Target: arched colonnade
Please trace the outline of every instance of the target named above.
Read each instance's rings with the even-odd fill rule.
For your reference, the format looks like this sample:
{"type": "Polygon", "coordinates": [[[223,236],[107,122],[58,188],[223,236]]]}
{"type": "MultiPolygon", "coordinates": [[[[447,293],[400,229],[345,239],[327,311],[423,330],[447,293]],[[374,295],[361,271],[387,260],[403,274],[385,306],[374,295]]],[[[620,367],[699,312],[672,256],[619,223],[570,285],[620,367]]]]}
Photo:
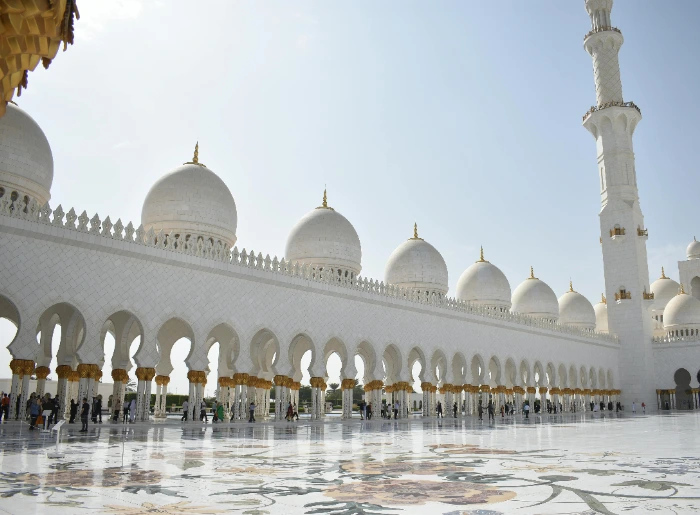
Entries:
{"type": "MultiPolygon", "coordinates": [[[[217,400],[224,405],[227,418],[246,419],[248,403],[254,402],[257,416],[267,417],[270,409],[270,390],[275,387],[275,419],[283,419],[288,402],[298,403],[302,376],[308,371],[312,392],[311,415],[316,420],[324,415],[328,359],[335,353],[341,360],[340,376],[344,419],[352,415],[353,390],[357,373],[354,357],[360,357],[364,366],[364,376],[360,379],[374,415],[378,417],[382,402],[399,403],[399,417],[408,417],[413,383],[419,382],[422,390],[422,415],[434,416],[437,402],[443,402],[445,416],[454,416],[453,405],[457,405],[457,416],[475,414],[479,402],[493,401],[497,408],[509,401],[519,409],[526,400],[532,405],[537,397],[544,406],[547,399],[567,410],[585,410],[589,403],[616,400],[612,370],[591,364],[581,365],[494,355],[468,350],[468,343],[456,352],[429,345],[412,347],[407,351],[399,342],[379,343],[368,338],[346,341],[338,336],[317,337],[304,331],[282,335],[270,327],[257,327],[245,334],[237,331],[233,324],[223,320],[207,328],[202,328],[182,314],[168,313],[146,327],[134,310],[118,309],[98,323],[99,327],[89,327],[80,309],[68,302],[59,302],[44,310],[36,320],[24,320],[17,304],[0,294],[0,317],[12,321],[19,330],[8,348],[12,354],[12,407],[20,394],[24,399],[29,393],[29,378],[35,373],[37,380],[36,394],[43,394],[50,363],[56,356],[59,398],[93,400],[106,359],[112,360],[113,400],[123,399],[129,378],[137,378],[137,420],[149,420],[151,392],[155,381],[155,418],[165,417],[168,386],[173,368],[171,353],[175,343],[185,338],[191,345],[186,360],[189,384],[189,420],[194,420],[210,374],[209,352],[216,343],[219,347],[217,400]],[[105,356],[105,336],[111,334],[115,342],[113,356],[105,356]],[[53,334],[60,325],[60,344],[53,349],[53,334]],[[302,370],[302,357],[310,351],[311,359],[306,370],[302,370]],[[420,372],[414,377],[415,364],[420,364],[420,372]]],[[[24,417],[24,402],[20,406],[20,418],[24,417]]],[[[63,402],[66,416],[70,402],[63,402]]]]}

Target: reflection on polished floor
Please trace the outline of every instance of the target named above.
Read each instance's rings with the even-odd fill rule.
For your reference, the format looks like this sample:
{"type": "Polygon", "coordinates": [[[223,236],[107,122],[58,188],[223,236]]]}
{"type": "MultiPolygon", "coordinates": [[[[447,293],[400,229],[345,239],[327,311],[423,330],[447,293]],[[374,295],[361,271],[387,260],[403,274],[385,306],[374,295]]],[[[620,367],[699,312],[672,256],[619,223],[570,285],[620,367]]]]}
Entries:
{"type": "Polygon", "coordinates": [[[225,425],[93,426],[85,437],[70,426],[60,446],[64,458],[48,459],[46,453],[55,449],[49,435],[11,424],[0,426],[0,513],[23,515],[37,513],[72,514],[89,512],[120,515],[163,514],[356,514],[377,515],[406,514],[553,514],[694,513],[700,510],[700,413],[659,415],[551,416],[497,420],[490,425],[470,418],[458,420],[343,421],[225,425]]]}

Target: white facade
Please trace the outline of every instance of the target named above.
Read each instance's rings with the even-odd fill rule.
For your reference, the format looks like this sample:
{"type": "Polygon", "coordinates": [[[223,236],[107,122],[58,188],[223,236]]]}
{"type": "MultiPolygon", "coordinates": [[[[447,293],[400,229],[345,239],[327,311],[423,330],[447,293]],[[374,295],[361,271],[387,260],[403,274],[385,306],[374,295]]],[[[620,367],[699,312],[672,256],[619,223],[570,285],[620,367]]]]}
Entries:
{"type": "MultiPolygon", "coordinates": [[[[699,353],[700,343],[693,307],[683,310],[680,325],[662,329],[654,315],[666,306],[655,305],[647,268],[646,233],[636,186],[631,136],[642,115],[634,104],[623,102],[617,55],[623,36],[609,25],[612,0],[587,0],[593,26],[584,43],[593,57],[598,105],[586,114],[583,125],[596,137],[601,194],[601,238],[608,303],[592,304],[572,288],[558,300],[549,286],[532,275],[513,291],[501,271],[482,257],[461,276],[456,299],[447,296],[447,268],[438,250],[415,234],[389,257],[384,281],[360,277],[362,251],[359,237],[349,221],[329,206],[326,199],[291,229],[284,258],[234,248],[238,212],[226,184],[195,158],[158,181],[146,196],[140,225],[47,205],[51,181],[23,163],[42,159],[46,173],[53,165],[39,136],[4,160],[0,141],[0,253],[0,316],[12,320],[19,329],[9,349],[13,357],[12,395],[30,392],[29,375],[43,375],[56,354],[59,396],[72,381],[79,381],[78,396],[92,397],[104,361],[111,360],[114,381],[113,395],[122,396],[129,374],[138,378],[138,418],[146,421],[151,390],[156,382],[156,417],[165,405],[173,344],[183,337],[189,339],[190,419],[204,391],[210,346],[219,342],[219,400],[233,419],[246,418],[246,407],[252,400],[263,414],[274,383],[276,416],[283,419],[286,403],[297,400],[302,356],[309,350],[314,419],[323,415],[327,358],[334,352],[341,356],[343,389],[350,392],[355,375],[354,356],[362,357],[365,367],[363,383],[376,412],[384,389],[406,408],[413,364],[421,361],[424,415],[431,415],[438,390],[446,407],[456,402],[471,414],[478,401],[517,402],[550,399],[581,410],[592,401],[646,402],[652,410],[660,399],[655,389],[673,389],[674,372],[699,353]],[[104,356],[104,338],[108,331],[115,336],[115,354],[104,356]],[[59,322],[62,329],[59,349],[51,349],[52,331],[59,322]],[[138,348],[132,364],[129,348],[138,339],[138,348]]],[[[678,265],[692,296],[700,298],[700,257],[692,243],[688,260],[678,265]]],[[[0,134],[13,132],[4,125],[31,126],[30,117],[15,107],[8,107],[8,115],[0,120],[0,134]]],[[[664,295],[665,303],[688,305],[693,301],[664,295]]],[[[353,396],[343,394],[345,417],[353,396]]]]}

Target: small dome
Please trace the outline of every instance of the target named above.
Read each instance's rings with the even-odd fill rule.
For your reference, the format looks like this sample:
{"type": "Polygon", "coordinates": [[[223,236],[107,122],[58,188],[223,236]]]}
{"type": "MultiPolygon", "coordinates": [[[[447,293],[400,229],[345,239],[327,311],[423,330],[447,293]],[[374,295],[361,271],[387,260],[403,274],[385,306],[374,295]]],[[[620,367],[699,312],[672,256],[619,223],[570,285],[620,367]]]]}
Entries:
{"type": "Polygon", "coordinates": [[[700,301],[692,296],[685,293],[681,287],[681,292],[668,302],[664,314],[664,328],[670,331],[684,329],[696,329],[700,328],[700,301]]]}
{"type": "Polygon", "coordinates": [[[694,238],[692,242],[688,245],[686,254],[688,260],[693,259],[700,259],[700,243],[694,238]]]}
{"type": "Polygon", "coordinates": [[[24,111],[12,103],[8,103],[6,113],[0,120],[0,188],[4,188],[4,194],[10,194],[15,191],[22,196],[30,196],[42,207],[50,198],[50,191],[53,179],[53,160],[52,153],[48,140],[39,125],[24,111]]]}
{"type": "Polygon", "coordinates": [[[601,301],[593,307],[595,314],[595,318],[596,322],[595,327],[596,331],[603,333],[609,333],[608,324],[608,319],[607,302],[604,296],[602,296],[601,301]]]}
{"type": "Polygon", "coordinates": [[[385,269],[385,283],[429,293],[447,294],[448,289],[448,271],[444,260],[439,252],[429,243],[418,237],[417,226],[414,226],[414,236],[397,247],[388,259],[385,269]]]}
{"type": "Polygon", "coordinates": [[[215,241],[219,240],[230,246],[234,245],[236,241],[237,215],[236,204],[230,191],[224,182],[213,172],[198,162],[198,145],[193,160],[175,169],[158,180],[148,192],[142,208],[142,223],[146,231],[152,227],[156,233],[162,229],[166,235],[171,231],[182,236],[187,235],[196,235],[211,238],[215,241]]]}
{"type": "Polygon", "coordinates": [[[663,312],[668,303],[678,294],[680,286],[677,282],[665,276],[665,272],[662,266],[661,277],[655,281],[650,285],[650,289],[654,296],[654,301],[653,310],[659,313],[663,312]]]}
{"type": "Polygon", "coordinates": [[[550,320],[557,320],[559,316],[559,306],[557,298],[552,289],[545,283],[534,276],[534,271],[531,267],[531,276],[519,285],[513,293],[511,311],[515,313],[527,315],[538,318],[542,318],[550,320]]]}
{"type": "Polygon", "coordinates": [[[507,278],[499,268],[484,259],[482,247],[479,261],[470,266],[463,272],[458,281],[456,295],[459,300],[466,301],[485,306],[490,306],[509,309],[511,305],[511,289],[507,278]]]}
{"type": "Polygon", "coordinates": [[[559,309],[559,323],[565,325],[577,327],[592,330],[596,328],[596,314],[594,309],[590,302],[581,294],[573,290],[573,286],[570,282],[570,289],[558,299],[559,309]]]}
{"type": "Polygon", "coordinates": [[[356,275],[361,272],[361,244],[358,236],[352,224],[342,215],[327,205],[327,196],[324,190],[323,204],[302,217],[292,229],[287,240],[285,255],[287,260],[315,266],[335,268],[348,271],[356,275]]]}

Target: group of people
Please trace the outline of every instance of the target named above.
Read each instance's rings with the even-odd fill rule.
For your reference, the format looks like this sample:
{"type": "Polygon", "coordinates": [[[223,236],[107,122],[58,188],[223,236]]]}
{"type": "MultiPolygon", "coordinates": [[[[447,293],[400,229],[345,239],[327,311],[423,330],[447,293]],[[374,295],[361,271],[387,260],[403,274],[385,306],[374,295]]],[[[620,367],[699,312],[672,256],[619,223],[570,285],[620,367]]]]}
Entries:
{"type": "MultiPolygon", "coordinates": [[[[217,402],[213,410],[213,416],[212,423],[224,422],[226,418],[223,403],[217,402]]],[[[208,406],[206,401],[202,400],[199,407],[199,420],[208,423],[208,406]]],[[[182,406],[182,413],[181,421],[184,422],[188,420],[189,414],[189,408],[190,408],[188,400],[184,400],[182,406]]],[[[256,407],[255,403],[251,402],[249,406],[249,418],[248,422],[254,422],[256,421],[254,416],[256,407]]],[[[294,413],[298,420],[298,416],[295,409],[294,413]]],[[[231,415],[231,420],[233,420],[235,416],[231,415]]]]}

